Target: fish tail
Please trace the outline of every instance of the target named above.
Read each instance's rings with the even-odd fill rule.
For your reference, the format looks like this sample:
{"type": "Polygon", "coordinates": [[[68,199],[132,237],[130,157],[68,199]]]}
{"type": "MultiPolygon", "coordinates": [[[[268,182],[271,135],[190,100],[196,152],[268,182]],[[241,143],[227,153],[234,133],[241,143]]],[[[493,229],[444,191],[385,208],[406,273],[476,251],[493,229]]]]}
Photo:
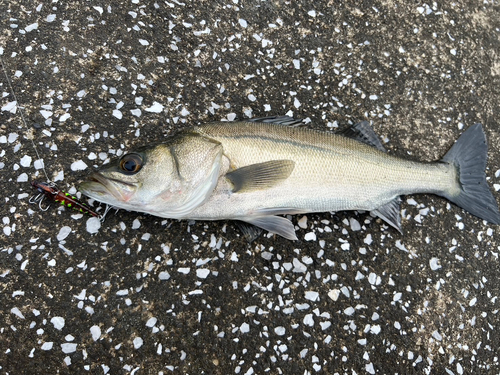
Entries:
{"type": "Polygon", "coordinates": [[[492,194],[487,184],[485,171],[487,158],[487,148],[486,137],[481,124],[475,124],[469,128],[463,133],[441,161],[447,163],[454,165],[457,169],[458,180],[460,189],[451,193],[441,194],[455,204],[474,215],[493,224],[500,224],[500,214],[496,200],[492,194]]]}

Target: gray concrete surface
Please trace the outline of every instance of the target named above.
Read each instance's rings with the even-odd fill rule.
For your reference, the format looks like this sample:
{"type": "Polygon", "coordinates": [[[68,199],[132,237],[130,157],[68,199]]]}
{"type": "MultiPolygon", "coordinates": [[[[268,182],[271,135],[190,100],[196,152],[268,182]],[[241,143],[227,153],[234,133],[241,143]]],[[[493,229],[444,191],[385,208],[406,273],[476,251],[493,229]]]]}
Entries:
{"type": "Polygon", "coordinates": [[[4,76],[0,77],[0,156],[2,233],[0,240],[0,372],[6,374],[54,374],[58,373],[129,374],[499,374],[499,228],[485,223],[440,198],[429,195],[405,197],[402,205],[404,236],[363,212],[326,213],[295,217],[300,243],[265,234],[248,246],[232,222],[181,222],[121,211],[109,215],[96,235],[87,231],[88,217],[53,204],[46,213],[27,201],[32,194],[30,179],[46,179],[36,165],[30,134],[50,175],[64,189],[75,193],[79,182],[95,167],[134,146],[160,141],[177,128],[215,120],[287,114],[306,119],[311,127],[331,131],[363,119],[370,120],[392,154],[430,161],[441,157],[465,128],[476,122],[483,122],[491,150],[487,173],[493,191],[500,189],[500,161],[498,115],[500,111],[500,15],[498,1],[438,3],[378,1],[370,2],[296,1],[107,1],[43,2],[28,0],[0,4],[0,51],[29,128],[23,125],[4,76]]]}

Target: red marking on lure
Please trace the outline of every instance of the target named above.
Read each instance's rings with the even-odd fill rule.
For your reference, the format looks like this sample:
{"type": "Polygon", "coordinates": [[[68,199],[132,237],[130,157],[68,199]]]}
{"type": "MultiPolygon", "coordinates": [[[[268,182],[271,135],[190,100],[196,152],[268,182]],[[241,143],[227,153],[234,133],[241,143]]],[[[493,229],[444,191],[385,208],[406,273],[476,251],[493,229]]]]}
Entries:
{"type": "Polygon", "coordinates": [[[76,197],[59,189],[55,184],[35,181],[31,181],[31,185],[39,191],[40,195],[33,200],[40,203],[44,197],[52,201],[58,202],[65,206],[86,214],[89,214],[95,217],[102,217],[98,213],[89,208],[88,206],[83,203],[76,197]]]}

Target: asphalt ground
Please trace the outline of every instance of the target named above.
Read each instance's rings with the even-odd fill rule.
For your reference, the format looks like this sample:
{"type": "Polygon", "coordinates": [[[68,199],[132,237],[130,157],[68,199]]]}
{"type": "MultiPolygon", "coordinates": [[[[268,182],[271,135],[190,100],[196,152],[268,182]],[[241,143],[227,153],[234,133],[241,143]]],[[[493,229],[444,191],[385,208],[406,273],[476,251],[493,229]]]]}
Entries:
{"type": "Polygon", "coordinates": [[[1,76],[0,146],[1,212],[3,233],[0,238],[0,373],[7,374],[89,373],[94,374],[499,374],[499,229],[432,195],[403,196],[403,235],[366,213],[346,212],[300,215],[293,218],[300,241],[292,242],[265,232],[249,245],[233,222],[193,222],[161,219],[133,212],[111,211],[97,233],[89,233],[89,217],[52,203],[46,212],[28,201],[34,195],[30,180],[46,180],[32,145],[32,139],[49,175],[61,188],[75,195],[80,182],[95,168],[133,147],[159,142],[176,130],[205,122],[287,114],[306,120],[308,127],[329,131],[368,119],[391,154],[426,161],[439,160],[467,126],[482,122],[489,142],[488,180],[497,200],[500,194],[500,135],[497,118],[500,111],[500,7],[498,2],[463,1],[436,3],[379,1],[366,2],[302,1],[173,1],[43,2],[27,0],[0,4],[0,54],[18,100],[17,104],[5,77],[1,76]]]}

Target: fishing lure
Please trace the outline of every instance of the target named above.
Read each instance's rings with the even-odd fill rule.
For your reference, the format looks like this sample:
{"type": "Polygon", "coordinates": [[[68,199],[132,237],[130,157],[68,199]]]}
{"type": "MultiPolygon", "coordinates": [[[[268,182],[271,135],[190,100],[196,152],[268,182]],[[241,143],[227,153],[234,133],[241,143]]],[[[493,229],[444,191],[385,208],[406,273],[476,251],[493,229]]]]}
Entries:
{"type": "Polygon", "coordinates": [[[49,200],[61,203],[63,205],[78,211],[82,213],[89,214],[95,217],[101,218],[101,215],[94,211],[89,207],[83,203],[76,197],[59,189],[54,183],[50,183],[40,182],[33,180],[31,184],[33,188],[37,189],[39,193],[34,199],[30,200],[30,202],[34,203],[38,202],[41,210],[46,211],[47,209],[42,209],[41,203],[45,197],[49,200]]]}

